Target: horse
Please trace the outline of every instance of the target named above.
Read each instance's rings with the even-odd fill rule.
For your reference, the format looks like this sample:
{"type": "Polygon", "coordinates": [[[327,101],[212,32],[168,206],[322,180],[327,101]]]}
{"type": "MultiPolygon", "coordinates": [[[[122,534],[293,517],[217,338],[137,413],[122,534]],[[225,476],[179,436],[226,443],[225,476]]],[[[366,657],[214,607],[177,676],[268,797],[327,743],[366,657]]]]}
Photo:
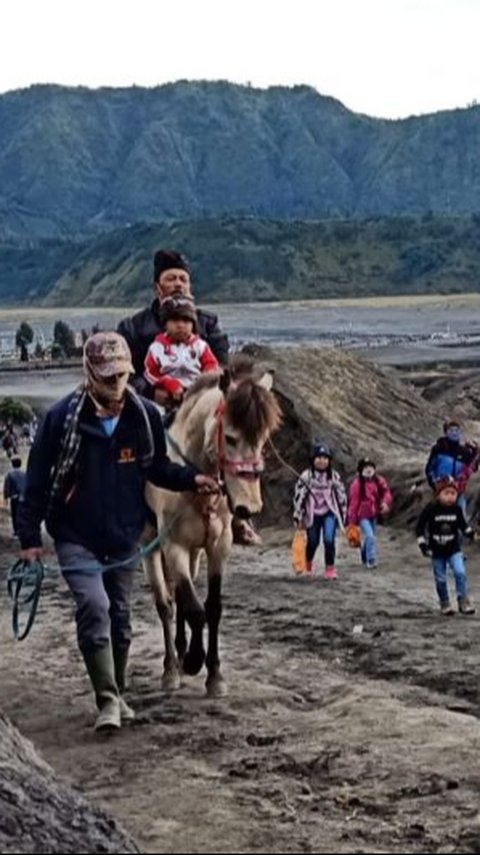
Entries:
{"type": "Polygon", "coordinates": [[[228,693],[221,670],[218,643],[219,628],[222,611],[222,581],[227,561],[232,548],[232,517],[247,519],[262,509],[260,475],[264,468],[263,448],[272,433],[279,427],[281,419],[280,407],[272,390],[273,376],[267,372],[257,379],[251,374],[236,379],[226,370],[203,375],[188,391],[167,436],[170,444],[172,461],[191,463],[202,472],[218,478],[222,492],[206,495],[171,493],[147,483],[146,500],[157,519],[157,531],[161,533],[161,542],[158,548],[145,559],[144,565],[164,634],[165,652],[162,688],[169,692],[180,688],[181,674],[197,675],[206,662],[207,671],[206,688],[208,697],[220,697],[228,693]],[[208,593],[205,605],[200,602],[195,587],[201,551],[206,552],[208,585],[208,593]],[[172,621],[175,605],[177,622],[175,639],[173,639],[172,621]],[[208,628],[208,644],[205,652],[203,637],[205,622],[208,628]],[[190,630],[190,641],[187,645],[186,623],[190,630]]]}

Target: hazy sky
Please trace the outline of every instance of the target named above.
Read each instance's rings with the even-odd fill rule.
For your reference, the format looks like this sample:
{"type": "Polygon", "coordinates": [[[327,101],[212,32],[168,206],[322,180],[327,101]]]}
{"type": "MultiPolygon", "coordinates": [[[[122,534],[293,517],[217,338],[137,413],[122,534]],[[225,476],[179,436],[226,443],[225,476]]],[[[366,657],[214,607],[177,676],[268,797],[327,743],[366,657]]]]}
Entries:
{"type": "Polygon", "coordinates": [[[0,0],[0,93],[40,82],[91,86],[127,86],[133,84],[151,86],[179,79],[224,79],[263,87],[274,84],[307,84],[342,101],[350,109],[371,115],[393,118],[464,106],[480,98],[480,0],[276,0],[127,0],[0,0]]]}

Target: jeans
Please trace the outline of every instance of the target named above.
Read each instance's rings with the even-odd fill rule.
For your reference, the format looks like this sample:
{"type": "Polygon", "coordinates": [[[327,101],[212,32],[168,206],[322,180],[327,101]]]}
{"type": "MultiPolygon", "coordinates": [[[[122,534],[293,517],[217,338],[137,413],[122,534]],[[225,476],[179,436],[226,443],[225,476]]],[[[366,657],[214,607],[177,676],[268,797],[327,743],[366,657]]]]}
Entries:
{"type": "Polygon", "coordinates": [[[315,515],[312,524],[307,530],[306,561],[311,562],[319,545],[321,537],[323,533],[323,539],[325,562],[325,566],[333,566],[335,562],[335,539],[337,527],[337,520],[334,514],[330,512],[323,515],[315,515]]]}
{"type": "Polygon", "coordinates": [[[376,548],[376,539],[375,535],[376,531],[376,521],[369,519],[360,519],[359,524],[362,534],[361,558],[364,565],[370,566],[376,564],[377,559],[376,548]]]}
{"type": "Polygon", "coordinates": [[[436,589],[440,603],[445,603],[449,601],[449,596],[447,582],[447,572],[449,566],[454,575],[457,597],[467,597],[467,583],[465,567],[463,555],[460,551],[450,556],[446,557],[433,557],[432,564],[436,589]]]}
{"type": "Polygon", "coordinates": [[[76,617],[78,645],[82,652],[102,648],[111,642],[114,649],[128,649],[131,641],[130,602],[134,573],[132,568],[108,570],[85,548],[74,543],[57,542],[55,545],[60,567],[76,603],[76,617]],[[85,570],[79,570],[63,572],[63,568],[74,567],[81,568],[83,563],[85,570]],[[96,564],[99,572],[91,572],[96,564]]]}

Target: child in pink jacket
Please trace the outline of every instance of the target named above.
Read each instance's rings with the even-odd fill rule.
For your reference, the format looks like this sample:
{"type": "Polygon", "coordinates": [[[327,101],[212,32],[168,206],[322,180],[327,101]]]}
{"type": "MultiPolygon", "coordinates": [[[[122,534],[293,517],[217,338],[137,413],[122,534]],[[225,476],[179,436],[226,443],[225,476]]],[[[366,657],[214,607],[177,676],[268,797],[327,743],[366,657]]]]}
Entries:
{"type": "Polygon", "coordinates": [[[364,565],[369,568],[377,567],[376,525],[379,516],[388,513],[392,504],[392,495],[387,482],[383,476],[377,475],[375,462],[368,458],[362,458],[359,462],[357,468],[357,475],[350,484],[348,493],[347,524],[354,524],[360,527],[362,535],[361,558],[364,565]]]}

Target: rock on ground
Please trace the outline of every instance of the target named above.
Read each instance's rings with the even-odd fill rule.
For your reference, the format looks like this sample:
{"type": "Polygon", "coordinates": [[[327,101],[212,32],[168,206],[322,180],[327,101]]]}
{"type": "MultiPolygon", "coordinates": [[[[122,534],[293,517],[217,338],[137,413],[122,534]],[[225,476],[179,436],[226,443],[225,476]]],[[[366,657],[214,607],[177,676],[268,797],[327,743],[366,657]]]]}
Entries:
{"type": "Polygon", "coordinates": [[[25,739],[6,717],[0,714],[0,852],[5,853],[134,853],[139,851],[135,844],[121,829],[118,825],[101,810],[91,805],[60,778],[53,771],[37,754],[31,742],[25,739]]]}

